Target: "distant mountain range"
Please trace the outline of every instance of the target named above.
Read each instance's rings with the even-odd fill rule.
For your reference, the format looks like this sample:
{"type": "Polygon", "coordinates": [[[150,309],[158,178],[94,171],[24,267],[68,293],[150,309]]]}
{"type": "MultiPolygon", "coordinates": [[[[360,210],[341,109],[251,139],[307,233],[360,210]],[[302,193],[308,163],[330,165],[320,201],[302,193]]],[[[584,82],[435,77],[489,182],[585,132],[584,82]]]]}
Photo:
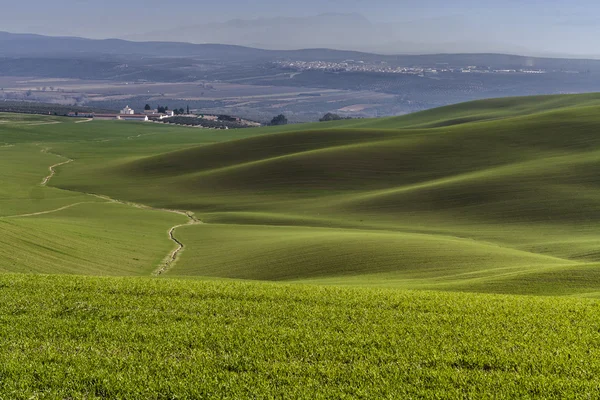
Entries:
{"type": "Polygon", "coordinates": [[[293,50],[307,48],[328,48],[389,54],[414,54],[482,52],[486,53],[503,52],[530,54],[528,49],[518,46],[496,43],[492,40],[477,42],[464,32],[468,30],[467,22],[453,18],[442,18],[403,22],[398,24],[375,24],[360,14],[322,14],[314,16],[247,19],[236,19],[221,23],[208,23],[150,32],[126,37],[126,39],[137,41],[170,41],[198,43],[217,43],[238,45],[275,50],[293,50]],[[424,26],[428,26],[426,35],[422,34],[424,26]]]}
{"type": "Polygon", "coordinates": [[[201,45],[186,43],[151,42],[134,42],[118,39],[109,39],[101,40],[72,37],[57,37],[28,34],[16,34],[5,32],[0,32],[0,56],[51,56],[58,57],[78,55],[82,56],[98,54],[133,56],[176,57],[186,57],[205,56],[223,59],[267,56],[267,51],[239,46],[205,44],[201,45]]]}
{"type": "MultiPolygon", "coordinates": [[[[448,64],[456,66],[478,65],[499,68],[521,68],[570,69],[600,71],[600,60],[553,58],[541,58],[511,55],[483,53],[468,54],[384,55],[364,52],[318,48],[295,50],[272,50],[225,44],[199,44],[163,41],[138,42],[119,39],[109,39],[101,40],[72,37],[56,37],[28,34],[16,34],[0,31],[0,58],[11,59],[22,58],[77,59],[89,62],[126,62],[140,68],[152,64],[153,60],[166,57],[186,59],[189,65],[180,65],[181,68],[193,68],[196,62],[238,63],[243,62],[254,64],[278,60],[325,61],[336,61],[353,60],[369,62],[384,62],[401,66],[448,64]]],[[[13,71],[18,71],[22,63],[24,67],[43,69],[44,64],[35,65],[22,60],[21,64],[13,60],[10,65],[13,71]]],[[[0,74],[6,75],[9,71],[0,69],[0,74]]],[[[297,24],[292,29],[300,29],[297,24]]]]}
{"type": "MultiPolygon", "coordinates": [[[[180,24],[177,19],[165,17],[153,23],[144,18],[129,27],[135,34],[118,36],[116,26],[114,31],[117,39],[139,42],[152,42],[149,48],[157,48],[156,42],[168,42],[202,44],[214,43],[268,50],[291,50],[323,48],[391,55],[398,54],[422,54],[491,53],[514,54],[538,57],[587,58],[600,58],[593,41],[600,33],[600,28],[594,22],[582,25],[563,17],[544,14],[532,19],[520,14],[502,18],[492,11],[448,14],[441,10],[432,10],[429,17],[420,17],[415,13],[391,14],[387,19],[394,22],[371,21],[360,14],[333,13],[309,16],[245,17],[224,21],[228,13],[220,13],[216,15],[204,14],[195,19],[198,23],[191,25],[180,24]]],[[[121,47],[121,52],[127,52],[130,47],[122,42],[112,41],[105,42],[111,52],[114,47],[121,47]]],[[[77,35],[85,36],[89,33],[84,26],[70,31],[77,35]]],[[[88,42],[82,41],[74,49],[85,53],[88,42]]],[[[159,50],[179,54],[172,46],[168,49],[159,50]]],[[[108,24],[103,35],[112,34],[108,24]]],[[[190,52],[184,45],[177,45],[180,50],[190,52]]],[[[135,46],[134,51],[149,52],[135,46]]],[[[33,41],[34,35],[23,35],[33,41]]],[[[185,14],[185,6],[177,11],[185,14]]],[[[45,35],[44,29],[35,32],[45,35]]],[[[64,46],[56,49],[64,52],[64,46]]],[[[94,34],[91,28],[89,34],[94,34]]]]}
{"type": "Polygon", "coordinates": [[[300,17],[262,18],[249,20],[237,19],[221,23],[210,23],[181,27],[174,29],[160,30],[126,37],[126,39],[138,41],[158,40],[163,41],[181,41],[195,43],[212,43],[233,44],[273,50],[292,50],[306,48],[317,48],[360,49],[367,48],[375,43],[379,43],[385,34],[385,27],[378,28],[360,14],[323,14],[318,16],[308,17],[300,17]]]}

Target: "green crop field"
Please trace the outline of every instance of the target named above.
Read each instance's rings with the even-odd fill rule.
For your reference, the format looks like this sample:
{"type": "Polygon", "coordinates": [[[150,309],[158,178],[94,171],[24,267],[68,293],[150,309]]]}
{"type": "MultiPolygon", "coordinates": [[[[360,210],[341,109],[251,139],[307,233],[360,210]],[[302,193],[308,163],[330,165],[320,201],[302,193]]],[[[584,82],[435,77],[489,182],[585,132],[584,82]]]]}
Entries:
{"type": "Polygon", "coordinates": [[[494,99],[462,104],[400,117],[224,131],[116,121],[84,121],[58,117],[0,114],[0,272],[0,339],[0,398],[195,398],[286,397],[293,398],[598,397],[598,371],[600,261],[600,94],[494,99]]]}
{"type": "Polygon", "coordinates": [[[600,306],[595,300],[367,289],[356,289],[280,284],[162,280],[143,278],[97,278],[0,275],[0,394],[9,399],[50,398],[190,399],[207,398],[509,398],[597,398],[600,394],[597,377],[600,372],[600,306]]]}

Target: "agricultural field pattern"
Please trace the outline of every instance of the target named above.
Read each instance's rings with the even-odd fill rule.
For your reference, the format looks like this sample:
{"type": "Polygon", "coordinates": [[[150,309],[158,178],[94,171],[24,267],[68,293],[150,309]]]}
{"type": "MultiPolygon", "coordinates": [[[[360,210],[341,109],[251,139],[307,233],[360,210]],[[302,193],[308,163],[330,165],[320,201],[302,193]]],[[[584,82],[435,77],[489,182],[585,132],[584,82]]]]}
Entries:
{"type": "Polygon", "coordinates": [[[98,121],[50,116],[0,114],[0,322],[0,398],[594,398],[600,396],[600,229],[600,94],[493,99],[461,104],[396,117],[220,131],[118,121],[98,121]]]}

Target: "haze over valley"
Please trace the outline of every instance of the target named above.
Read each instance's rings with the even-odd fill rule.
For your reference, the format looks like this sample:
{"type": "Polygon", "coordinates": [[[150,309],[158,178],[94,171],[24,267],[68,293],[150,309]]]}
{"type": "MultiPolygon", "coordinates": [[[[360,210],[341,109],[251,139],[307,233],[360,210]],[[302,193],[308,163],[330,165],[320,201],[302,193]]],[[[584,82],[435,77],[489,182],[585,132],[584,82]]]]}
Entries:
{"type": "Polygon", "coordinates": [[[284,114],[293,122],[315,121],[328,112],[348,117],[371,117],[399,115],[460,102],[495,97],[589,92],[600,89],[600,61],[587,59],[545,58],[492,54],[383,55],[371,53],[325,49],[299,50],[268,50],[220,44],[198,44],[163,42],[135,42],[119,40],[103,40],[0,33],[0,67],[2,84],[0,100],[45,102],[65,105],[84,106],[116,111],[128,104],[139,110],[149,103],[153,106],[169,104],[173,107],[189,107],[201,113],[230,114],[265,123],[275,115],[284,114]]]}

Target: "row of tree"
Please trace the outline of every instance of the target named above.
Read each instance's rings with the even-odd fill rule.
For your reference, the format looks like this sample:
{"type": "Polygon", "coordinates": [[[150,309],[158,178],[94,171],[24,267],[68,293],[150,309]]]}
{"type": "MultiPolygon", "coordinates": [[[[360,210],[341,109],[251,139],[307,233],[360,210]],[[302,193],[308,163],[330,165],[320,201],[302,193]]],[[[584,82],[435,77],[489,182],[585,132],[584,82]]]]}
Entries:
{"type": "MultiPolygon", "coordinates": [[[[341,120],[352,119],[351,117],[343,117],[337,114],[332,113],[328,113],[318,120],[321,122],[324,122],[341,120]]],[[[280,114],[272,119],[270,123],[271,126],[275,126],[284,125],[288,124],[288,120],[286,116],[282,114],[280,114]]]]}
{"type": "Polygon", "coordinates": [[[192,118],[185,116],[175,116],[173,117],[165,118],[159,121],[160,122],[180,125],[189,126],[201,126],[205,128],[222,129],[231,129],[246,128],[249,126],[238,121],[224,120],[209,120],[201,118],[192,118]]]}
{"type": "Polygon", "coordinates": [[[327,113],[318,121],[323,122],[327,122],[332,121],[343,120],[352,119],[352,117],[343,117],[337,114],[331,113],[327,113]]]}
{"type": "MultiPolygon", "coordinates": [[[[176,115],[182,115],[186,114],[189,115],[190,113],[190,109],[188,104],[187,108],[187,112],[184,108],[174,109],[173,112],[176,115]]],[[[170,110],[168,106],[162,106],[158,105],[156,109],[158,113],[163,113],[163,114],[170,110]]],[[[144,108],[146,112],[147,111],[151,111],[152,109],[150,105],[146,104],[144,108]]]]}

